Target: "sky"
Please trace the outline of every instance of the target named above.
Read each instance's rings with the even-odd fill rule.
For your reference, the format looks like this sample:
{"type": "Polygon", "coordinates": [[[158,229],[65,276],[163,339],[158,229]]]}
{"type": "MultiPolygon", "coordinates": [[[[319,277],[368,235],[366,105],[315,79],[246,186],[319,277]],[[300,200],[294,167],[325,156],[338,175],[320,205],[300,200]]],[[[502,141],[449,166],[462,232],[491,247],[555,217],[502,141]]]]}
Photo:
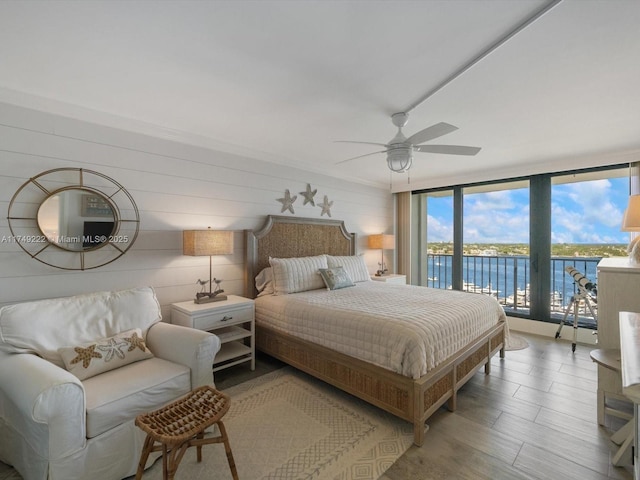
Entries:
{"type": "MultiPolygon", "coordinates": [[[[552,186],[552,243],[619,244],[627,244],[630,238],[629,233],[620,231],[622,216],[628,200],[628,179],[623,177],[570,183],[552,186]]],[[[529,243],[529,189],[516,189],[482,193],[468,194],[464,196],[464,243],[529,243]]],[[[428,201],[428,242],[453,242],[453,229],[452,222],[453,202],[452,197],[430,197],[428,201]]]]}

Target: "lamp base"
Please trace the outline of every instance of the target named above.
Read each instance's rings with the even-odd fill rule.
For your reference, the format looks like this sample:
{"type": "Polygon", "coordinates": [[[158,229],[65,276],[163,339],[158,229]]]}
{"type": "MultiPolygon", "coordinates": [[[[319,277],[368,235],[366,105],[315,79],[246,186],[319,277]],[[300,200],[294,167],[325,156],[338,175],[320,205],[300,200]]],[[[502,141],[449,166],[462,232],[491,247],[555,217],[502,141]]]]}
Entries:
{"type": "Polygon", "coordinates": [[[627,248],[627,252],[629,256],[629,263],[633,266],[640,266],[640,237],[636,237],[632,239],[627,248]]]}
{"type": "Polygon", "coordinates": [[[227,300],[227,295],[223,295],[211,294],[206,293],[204,294],[197,294],[196,298],[194,298],[194,304],[202,304],[214,302],[227,300]]]}

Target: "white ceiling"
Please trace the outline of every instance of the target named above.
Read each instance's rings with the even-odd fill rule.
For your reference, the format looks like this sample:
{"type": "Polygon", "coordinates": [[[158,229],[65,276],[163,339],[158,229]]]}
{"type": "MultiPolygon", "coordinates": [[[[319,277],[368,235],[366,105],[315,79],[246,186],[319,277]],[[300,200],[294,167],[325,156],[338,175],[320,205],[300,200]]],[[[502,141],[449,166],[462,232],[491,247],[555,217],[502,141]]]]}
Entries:
{"type": "Polygon", "coordinates": [[[391,181],[393,191],[547,171],[566,167],[589,166],[640,158],[640,0],[564,0],[411,111],[406,136],[441,120],[459,126],[459,130],[432,142],[479,146],[483,149],[475,158],[416,153],[408,186],[407,174],[390,174],[382,153],[337,165],[340,160],[378,150],[371,146],[334,143],[335,139],[386,142],[397,133],[389,118],[392,113],[407,110],[439,84],[550,2],[541,0],[281,1],[199,1],[177,0],[151,1],[0,1],[0,100],[190,141],[223,150],[388,188],[391,181]]]}

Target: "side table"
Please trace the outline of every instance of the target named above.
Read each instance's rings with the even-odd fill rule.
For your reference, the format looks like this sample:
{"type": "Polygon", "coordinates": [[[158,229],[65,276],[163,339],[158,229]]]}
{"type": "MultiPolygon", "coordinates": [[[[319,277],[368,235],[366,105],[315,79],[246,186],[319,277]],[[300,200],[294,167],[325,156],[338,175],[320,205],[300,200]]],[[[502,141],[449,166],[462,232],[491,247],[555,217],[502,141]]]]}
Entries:
{"type": "Polygon", "coordinates": [[[234,295],[228,295],[227,300],[203,304],[196,304],[192,301],[179,302],[171,305],[171,323],[207,331],[213,333],[219,337],[221,342],[221,349],[215,357],[213,368],[214,372],[246,362],[250,362],[251,370],[255,370],[255,336],[254,321],[255,315],[254,300],[234,295]]]}

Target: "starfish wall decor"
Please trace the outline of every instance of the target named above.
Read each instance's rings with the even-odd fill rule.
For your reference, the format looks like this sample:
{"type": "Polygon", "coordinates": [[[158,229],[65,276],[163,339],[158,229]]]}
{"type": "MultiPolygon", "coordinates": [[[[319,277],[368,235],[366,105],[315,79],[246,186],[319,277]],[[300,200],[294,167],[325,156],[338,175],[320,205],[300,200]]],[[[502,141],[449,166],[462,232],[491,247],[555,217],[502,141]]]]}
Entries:
{"type": "Polygon", "coordinates": [[[331,216],[331,212],[330,210],[334,202],[328,200],[328,196],[326,195],[325,194],[323,203],[318,205],[322,210],[321,212],[321,216],[322,216],[326,213],[330,218],[331,216]]]}
{"type": "Polygon", "coordinates": [[[288,210],[293,214],[295,214],[293,207],[293,203],[296,201],[297,197],[295,194],[292,198],[289,189],[285,189],[285,196],[276,200],[282,204],[281,214],[288,210]]]}
{"type": "Polygon", "coordinates": [[[315,206],[314,197],[317,193],[317,189],[311,190],[311,185],[307,183],[306,190],[307,191],[302,192],[298,192],[304,197],[303,206],[309,203],[313,206],[315,206]]]}
{"type": "MultiPolygon", "coordinates": [[[[323,203],[319,204],[316,204],[314,198],[318,191],[317,189],[312,189],[311,184],[307,183],[306,190],[298,193],[303,197],[303,206],[308,204],[322,208],[320,216],[324,216],[325,214],[331,217],[331,208],[334,202],[329,200],[327,195],[324,195],[323,203]]],[[[289,189],[285,189],[284,193],[284,197],[275,199],[282,204],[281,213],[283,213],[288,210],[291,214],[295,214],[293,205],[299,196],[295,195],[292,196],[289,189]]]]}

